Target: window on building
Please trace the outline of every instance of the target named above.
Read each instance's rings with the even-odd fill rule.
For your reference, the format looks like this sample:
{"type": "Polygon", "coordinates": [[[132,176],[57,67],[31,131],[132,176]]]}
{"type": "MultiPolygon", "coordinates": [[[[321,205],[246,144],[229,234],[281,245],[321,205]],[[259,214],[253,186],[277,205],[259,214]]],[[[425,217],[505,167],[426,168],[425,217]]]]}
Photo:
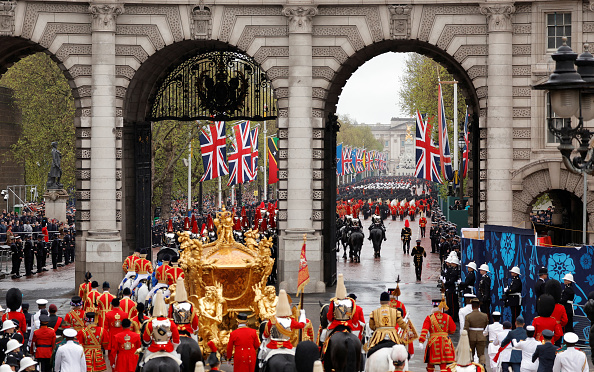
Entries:
{"type": "Polygon", "coordinates": [[[552,50],[553,49],[558,49],[563,43],[562,38],[567,36],[567,45],[571,47],[571,13],[554,13],[550,14],[547,14],[547,48],[552,50]]]}
{"type": "Polygon", "coordinates": [[[388,147],[389,146],[389,142],[387,139],[385,142],[385,147],[388,147]]]}
{"type": "Polygon", "coordinates": [[[560,129],[563,124],[563,118],[558,118],[552,110],[550,105],[550,101],[547,93],[546,97],[547,119],[545,122],[545,129],[547,134],[546,136],[548,144],[553,144],[560,143],[560,141],[549,129],[548,125],[549,119],[553,119],[553,124],[555,128],[560,129]]]}

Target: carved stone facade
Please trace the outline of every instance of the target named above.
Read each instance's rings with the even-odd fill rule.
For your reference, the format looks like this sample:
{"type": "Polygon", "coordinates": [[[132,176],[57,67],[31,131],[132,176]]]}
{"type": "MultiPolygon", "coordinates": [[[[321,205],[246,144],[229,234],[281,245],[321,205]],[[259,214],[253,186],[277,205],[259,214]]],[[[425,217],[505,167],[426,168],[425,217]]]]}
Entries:
{"type": "MultiPolygon", "coordinates": [[[[571,188],[576,177],[549,167],[541,168],[543,163],[560,159],[556,146],[546,143],[544,94],[532,90],[530,86],[546,79],[550,50],[545,46],[547,13],[570,12],[581,15],[572,18],[572,46],[574,50],[594,36],[594,14],[589,3],[534,1],[530,3],[492,2],[485,3],[450,1],[390,5],[377,1],[295,2],[264,0],[257,5],[243,5],[235,0],[194,2],[167,0],[158,3],[102,1],[40,2],[23,0],[2,2],[0,9],[0,36],[4,36],[0,48],[6,62],[1,71],[25,53],[42,50],[52,55],[67,75],[76,101],[77,197],[78,250],[83,264],[77,266],[78,280],[86,269],[106,271],[100,260],[118,260],[136,246],[134,228],[136,199],[134,157],[135,130],[150,110],[150,99],[163,73],[190,54],[211,49],[237,49],[255,58],[271,80],[278,100],[279,154],[279,226],[281,230],[281,278],[288,289],[293,291],[302,233],[308,234],[308,256],[313,283],[325,281],[323,256],[330,238],[322,234],[334,213],[325,201],[331,195],[324,181],[334,176],[326,161],[333,156],[328,146],[329,132],[325,130],[328,114],[333,113],[346,79],[363,63],[381,53],[392,51],[414,51],[438,59],[453,72],[469,102],[469,109],[477,118],[479,149],[472,149],[478,156],[472,190],[479,197],[477,206],[481,222],[516,225],[525,218],[528,196],[558,186],[577,194],[579,186],[571,188]],[[116,230],[118,243],[89,245],[88,238],[104,242],[106,236],[91,233],[99,220],[116,230]],[[97,37],[101,37],[108,54],[98,53],[97,37]],[[121,251],[111,250],[102,257],[100,251],[121,244],[121,251]],[[514,206],[513,211],[494,208],[489,204],[514,206]],[[503,159],[507,163],[501,170],[491,163],[503,159]],[[527,175],[542,173],[545,181],[527,175]],[[106,190],[103,173],[111,180],[106,190]],[[109,163],[97,161],[108,155],[109,163]],[[538,181],[538,189],[527,189],[538,181]],[[101,217],[96,214],[102,208],[106,209],[101,217]]],[[[320,290],[312,283],[307,290],[320,290]]]]}

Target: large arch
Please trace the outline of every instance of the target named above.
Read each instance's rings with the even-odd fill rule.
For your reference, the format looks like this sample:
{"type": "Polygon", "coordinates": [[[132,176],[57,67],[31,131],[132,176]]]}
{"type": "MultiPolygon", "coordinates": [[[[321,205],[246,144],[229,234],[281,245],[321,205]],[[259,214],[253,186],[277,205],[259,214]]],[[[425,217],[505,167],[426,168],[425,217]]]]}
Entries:
{"type": "Polygon", "coordinates": [[[151,124],[149,120],[152,103],[164,79],[177,67],[189,58],[203,53],[215,51],[228,51],[241,53],[248,56],[253,57],[230,44],[214,40],[184,40],[164,47],[148,57],[140,66],[130,81],[127,88],[123,103],[123,165],[122,185],[123,193],[123,211],[122,237],[124,244],[124,254],[138,246],[148,246],[150,241],[151,209],[151,124]]]}
{"type": "MultiPolygon", "coordinates": [[[[472,117],[470,128],[472,134],[471,147],[472,158],[470,164],[469,176],[471,180],[469,190],[474,190],[473,185],[478,185],[478,169],[479,165],[478,156],[479,138],[478,121],[480,109],[476,87],[467,70],[450,54],[431,43],[418,40],[385,40],[368,45],[357,51],[344,62],[337,71],[330,82],[323,109],[325,119],[336,113],[336,108],[341,92],[350,76],[361,66],[366,62],[379,55],[390,52],[415,52],[426,56],[445,66],[460,84],[461,93],[466,99],[469,105],[469,113],[472,117]]],[[[335,236],[332,232],[335,228],[335,222],[336,177],[324,177],[324,189],[330,191],[325,194],[324,203],[324,224],[323,232],[325,239],[324,243],[325,261],[325,281],[330,284],[334,279],[327,273],[335,271],[329,262],[335,242],[335,236]]],[[[334,163],[336,144],[336,135],[327,125],[324,143],[324,163],[325,171],[332,172],[334,163]]],[[[473,224],[478,224],[479,218],[479,203],[478,192],[470,192],[473,196],[472,209],[473,224]]]]}
{"type": "MultiPolygon", "coordinates": [[[[529,214],[532,208],[532,205],[536,198],[544,193],[553,192],[556,190],[560,190],[570,193],[581,200],[583,196],[583,176],[570,172],[565,168],[560,159],[544,159],[528,164],[512,173],[513,201],[513,213],[514,225],[518,225],[522,223],[529,223],[530,219],[529,214]]],[[[588,186],[587,203],[587,211],[588,231],[594,231],[594,218],[592,218],[594,211],[594,194],[588,186]]],[[[588,241],[591,242],[594,238],[594,234],[588,233],[588,241]]],[[[581,220],[581,213],[577,216],[572,216],[581,220]]]]}

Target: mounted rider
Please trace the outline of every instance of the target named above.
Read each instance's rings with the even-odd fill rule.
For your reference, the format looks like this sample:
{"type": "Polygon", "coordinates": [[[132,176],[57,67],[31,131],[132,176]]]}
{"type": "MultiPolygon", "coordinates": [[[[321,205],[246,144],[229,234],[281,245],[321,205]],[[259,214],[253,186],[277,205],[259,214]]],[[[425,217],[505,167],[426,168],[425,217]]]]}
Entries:
{"type": "Polygon", "coordinates": [[[142,359],[138,365],[142,367],[148,360],[158,357],[168,357],[176,361],[180,365],[182,363],[178,353],[174,351],[180,343],[180,339],[178,329],[175,323],[167,317],[167,308],[161,292],[157,292],[154,303],[153,310],[153,317],[147,323],[142,338],[145,343],[150,343],[144,352],[142,359]]]}
{"type": "Polygon", "coordinates": [[[170,268],[169,264],[171,257],[166,254],[163,258],[162,264],[156,268],[155,273],[155,277],[157,281],[156,285],[154,285],[148,295],[151,300],[158,290],[164,288],[164,297],[169,297],[170,294],[167,283],[167,276],[170,268]]]}
{"type": "Polygon", "coordinates": [[[134,253],[126,258],[122,266],[124,272],[134,272],[134,265],[137,259],[140,258],[140,249],[136,248],[134,253]]]}
{"type": "Polygon", "coordinates": [[[184,278],[185,276],[183,270],[178,264],[178,257],[173,257],[171,261],[171,267],[168,269],[167,274],[167,285],[170,286],[175,283],[177,282],[178,278],[184,278]]]}
{"type": "Polygon", "coordinates": [[[385,347],[391,347],[396,344],[405,344],[396,330],[396,326],[404,333],[408,328],[406,323],[403,319],[402,314],[397,310],[389,306],[390,302],[390,294],[387,292],[382,292],[380,296],[380,307],[375,310],[370,314],[369,321],[369,326],[374,332],[370,339],[363,348],[368,351],[367,357],[371,356],[376,351],[385,347]]]}
{"type": "MultiPolygon", "coordinates": [[[[375,228],[380,228],[382,232],[382,238],[385,242],[387,240],[386,237],[386,229],[382,219],[379,214],[379,207],[376,207],[376,212],[372,217],[371,224],[368,229],[370,231],[375,228]]],[[[368,240],[371,240],[371,234],[368,238],[368,240]]]]}
{"type": "Polygon", "coordinates": [[[327,340],[330,340],[331,334],[337,331],[347,331],[351,332],[354,328],[353,321],[354,313],[356,309],[356,301],[353,299],[348,297],[345,285],[344,284],[344,279],[343,274],[338,274],[335,297],[330,300],[329,309],[327,317],[329,322],[328,329],[330,334],[327,340]]]}
{"type": "MultiPolygon", "coordinates": [[[[276,312],[274,316],[269,319],[264,329],[263,336],[264,338],[268,339],[265,346],[269,349],[273,350],[280,349],[292,349],[293,347],[290,340],[293,330],[298,329],[303,329],[306,324],[306,319],[304,310],[300,310],[299,322],[292,318],[292,313],[287,294],[286,294],[285,290],[280,290],[276,307],[276,312]]],[[[269,359],[272,355],[269,352],[265,359],[269,359]]]]}
{"type": "Polygon", "coordinates": [[[148,260],[146,258],[148,251],[146,248],[143,248],[140,253],[140,258],[137,259],[134,265],[134,268],[137,275],[136,278],[131,287],[133,292],[136,290],[140,283],[144,279],[149,279],[153,271],[152,263],[148,260]]]}
{"type": "Polygon", "coordinates": [[[180,277],[177,280],[174,298],[175,300],[170,304],[168,313],[169,317],[176,323],[179,332],[185,332],[188,337],[198,333],[199,321],[194,305],[188,301],[187,293],[185,288],[184,279],[180,277]]]}

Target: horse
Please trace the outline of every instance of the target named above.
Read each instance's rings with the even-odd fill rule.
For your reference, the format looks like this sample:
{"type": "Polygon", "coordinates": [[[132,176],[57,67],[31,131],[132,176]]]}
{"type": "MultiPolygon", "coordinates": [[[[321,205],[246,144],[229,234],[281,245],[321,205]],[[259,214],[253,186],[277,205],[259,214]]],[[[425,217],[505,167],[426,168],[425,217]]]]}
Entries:
{"type": "Polygon", "coordinates": [[[374,258],[379,258],[380,256],[381,247],[383,240],[383,231],[381,227],[382,226],[375,224],[377,225],[372,225],[372,227],[369,233],[370,233],[370,238],[373,244],[374,254],[374,258]]]}
{"type": "Polygon", "coordinates": [[[180,355],[182,362],[182,372],[195,372],[195,367],[197,362],[202,362],[203,358],[200,347],[197,342],[188,335],[180,334],[180,343],[176,350],[180,355]]]}
{"type": "Polygon", "coordinates": [[[162,351],[157,353],[162,353],[165,355],[154,357],[145,362],[141,370],[143,372],[181,372],[181,368],[177,361],[168,356],[169,353],[163,352],[162,351]]]}
{"type": "MultiPolygon", "coordinates": [[[[373,353],[371,356],[369,356],[365,364],[365,372],[379,372],[394,371],[395,369],[393,364],[393,360],[391,356],[393,349],[396,345],[395,346],[382,348],[373,353]]],[[[408,370],[408,361],[406,361],[404,370],[408,370]]]]}
{"type": "Polygon", "coordinates": [[[363,232],[359,230],[356,230],[351,233],[349,240],[350,250],[349,255],[352,262],[360,262],[360,254],[361,250],[364,240],[364,236],[363,232]]]}
{"type": "Polygon", "coordinates": [[[135,276],[136,276],[136,272],[132,271],[128,271],[125,276],[120,283],[118,287],[117,294],[117,298],[121,299],[123,296],[123,292],[125,288],[129,288],[131,291],[131,285],[133,284],[135,276]]]}
{"type": "Polygon", "coordinates": [[[149,286],[150,277],[140,280],[140,284],[134,291],[132,298],[133,301],[137,303],[140,302],[145,303],[147,297],[150,291],[149,286]]]}
{"type": "Polygon", "coordinates": [[[310,341],[302,341],[296,346],[295,351],[295,363],[297,372],[308,372],[313,370],[313,366],[315,361],[319,360],[319,351],[318,347],[314,342],[310,341]]]}
{"type": "MultiPolygon", "coordinates": [[[[341,258],[346,259],[347,257],[347,247],[349,247],[350,243],[349,238],[350,236],[348,227],[346,225],[340,228],[340,238],[339,243],[341,243],[343,248],[343,257],[341,258]]],[[[339,251],[340,247],[338,250],[339,251]]]]}
{"type": "Polygon", "coordinates": [[[344,332],[336,331],[330,339],[324,356],[324,371],[329,372],[357,372],[360,370],[361,354],[361,343],[357,336],[349,332],[344,332]]]}

